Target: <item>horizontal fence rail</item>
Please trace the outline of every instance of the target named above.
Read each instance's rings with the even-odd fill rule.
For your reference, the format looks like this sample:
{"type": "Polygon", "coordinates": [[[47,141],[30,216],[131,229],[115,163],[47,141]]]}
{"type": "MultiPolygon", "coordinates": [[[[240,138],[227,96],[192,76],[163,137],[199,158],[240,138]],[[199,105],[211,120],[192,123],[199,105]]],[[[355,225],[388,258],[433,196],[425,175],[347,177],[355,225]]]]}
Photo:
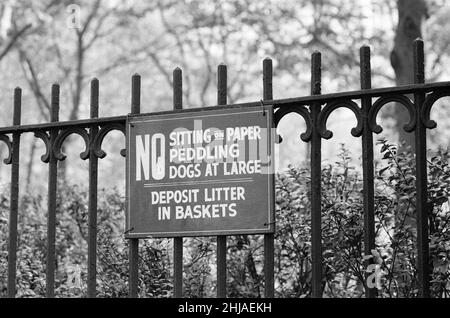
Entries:
{"type": "MultiPolygon", "coordinates": [[[[430,93],[434,92],[439,93],[446,93],[450,88],[450,80],[441,82],[405,85],[394,87],[390,87],[346,92],[325,94],[317,96],[309,96],[292,98],[264,100],[262,104],[269,105],[273,105],[275,109],[303,105],[310,106],[318,101],[322,105],[335,100],[349,99],[352,100],[359,100],[365,97],[373,98],[391,96],[411,94],[417,92],[430,93]]],[[[54,123],[46,123],[23,125],[14,125],[6,127],[0,127],[0,134],[7,134],[17,132],[23,133],[28,132],[33,132],[41,130],[48,130],[52,128],[64,129],[70,127],[76,127],[87,128],[93,125],[101,126],[111,124],[125,124],[127,116],[119,116],[107,117],[69,121],[62,121],[54,123]]],[[[143,115],[159,115],[177,112],[187,112],[196,111],[200,108],[192,107],[193,108],[179,110],[151,112],[143,115]]],[[[226,107],[250,107],[261,106],[261,100],[254,102],[247,102],[243,103],[227,104],[226,107]]],[[[217,109],[221,106],[209,106],[201,108],[204,110],[217,109]]]]}
{"type": "MultiPolygon", "coordinates": [[[[375,89],[371,87],[370,48],[364,45],[360,51],[360,80],[361,90],[321,95],[321,56],[319,52],[313,52],[311,62],[311,95],[297,98],[274,99],[272,89],[272,61],[266,58],[263,62],[263,97],[260,101],[227,105],[227,67],[221,63],[218,68],[218,106],[201,108],[206,110],[224,107],[242,107],[271,105],[275,108],[274,125],[278,125],[284,116],[293,113],[300,115],[305,121],[306,131],[301,134],[301,140],[310,144],[311,184],[311,208],[312,280],[312,297],[323,297],[321,210],[321,139],[330,139],[334,135],[327,127],[327,119],[337,108],[347,108],[354,114],[357,124],[349,132],[355,137],[361,137],[362,148],[364,232],[364,250],[367,255],[375,246],[373,141],[373,134],[378,134],[383,130],[377,121],[377,115],[386,104],[395,103],[400,107],[405,107],[409,115],[409,120],[404,126],[405,131],[415,133],[417,240],[417,265],[419,284],[419,297],[430,297],[430,267],[428,233],[426,140],[426,129],[434,129],[437,123],[430,119],[431,107],[442,97],[450,96],[450,82],[425,83],[423,43],[420,39],[414,42],[414,65],[415,83],[410,85],[375,89]]],[[[11,196],[8,251],[8,297],[16,297],[17,230],[19,189],[19,166],[20,136],[25,133],[32,133],[44,143],[46,149],[40,160],[49,164],[48,197],[48,224],[46,280],[46,297],[54,297],[55,269],[55,245],[57,178],[58,162],[67,158],[61,149],[68,136],[75,134],[81,136],[85,143],[85,149],[80,155],[80,159],[89,160],[88,253],[87,297],[96,297],[97,217],[98,160],[107,156],[102,149],[102,142],[108,133],[115,130],[125,133],[126,116],[99,117],[99,82],[95,78],[91,83],[90,118],[73,121],[59,121],[59,85],[53,84],[51,92],[51,122],[21,126],[21,88],[14,89],[14,113],[12,126],[0,128],[0,140],[6,144],[9,153],[4,162],[11,165],[11,196]]],[[[265,297],[274,297],[274,234],[265,234],[264,239],[264,259],[265,297]]],[[[217,297],[227,297],[226,261],[227,250],[226,236],[217,236],[217,297]]],[[[129,297],[137,297],[139,293],[138,286],[139,240],[132,237],[129,241],[129,297]]],[[[174,238],[174,297],[183,297],[183,238],[174,238]]],[[[161,114],[193,111],[197,109],[183,109],[182,96],[182,69],[176,68],[173,73],[173,110],[154,113],[161,114]]],[[[131,100],[131,114],[140,114],[141,77],[137,74],[132,77],[131,100]]],[[[365,286],[366,297],[376,297],[376,289],[365,286]]],[[[127,152],[124,148],[120,153],[125,157],[127,152]]],[[[283,141],[280,135],[278,142],[283,141]]]]}
{"type": "MultiPolygon", "coordinates": [[[[323,105],[332,101],[341,100],[360,100],[365,97],[367,98],[388,97],[411,94],[416,92],[429,93],[436,93],[436,95],[429,99],[426,106],[428,108],[437,100],[438,95],[445,94],[438,98],[445,97],[450,87],[450,81],[430,83],[405,85],[394,87],[390,87],[347,92],[326,94],[315,96],[269,100],[263,100],[263,105],[273,105],[275,109],[293,106],[309,106],[317,102],[323,105]]],[[[63,121],[51,123],[46,123],[23,125],[14,125],[6,127],[0,127],[0,134],[8,134],[16,132],[23,133],[27,132],[46,131],[52,128],[60,129],[64,129],[72,127],[88,128],[93,125],[104,126],[110,124],[125,124],[127,116],[118,116],[68,121],[63,121]]],[[[179,110],[151,112],[142,115],[159,115],[177,112],[187,112],[196,111],[200,108],[192,108],[179,110]]],[[[231,104],[227,104],[226,107],[250,107],[261,106],[261,100],[255,102],[251,102],[231,104]]],[[[430,109],[424,109],[422,112],[422,117],[428,115],[428,119],[424,117],[428,122],[430,109]]],[[[204,110],[218,109],[220,106],[201,107],[204,110]]],[[[435,128],[429,126],[429,122],[426,128],[435,128]]]]}

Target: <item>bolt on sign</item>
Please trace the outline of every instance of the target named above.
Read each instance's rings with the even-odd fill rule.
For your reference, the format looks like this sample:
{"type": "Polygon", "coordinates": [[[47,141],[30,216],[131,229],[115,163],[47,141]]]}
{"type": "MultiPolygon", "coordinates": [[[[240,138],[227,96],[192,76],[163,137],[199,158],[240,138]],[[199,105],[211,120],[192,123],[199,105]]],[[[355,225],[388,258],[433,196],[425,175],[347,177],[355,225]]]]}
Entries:
{"type": "Polygon", "coordinates": [[[156,114],[129,115],[127,119],[127,202],[126,233],[127,238],[224,235],[274,233],[274,151],[273,106],[260,106],[258,107],[221,107],[156,114]]]}

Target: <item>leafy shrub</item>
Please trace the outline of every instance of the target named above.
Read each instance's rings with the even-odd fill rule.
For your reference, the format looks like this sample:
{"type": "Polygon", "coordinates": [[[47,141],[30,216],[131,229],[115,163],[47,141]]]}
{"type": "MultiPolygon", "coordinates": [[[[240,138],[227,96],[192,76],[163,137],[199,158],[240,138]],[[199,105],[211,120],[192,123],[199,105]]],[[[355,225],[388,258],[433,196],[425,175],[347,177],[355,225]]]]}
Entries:
{"type": "MultiPolygon", "coordinates": [[[[368,255],[364,254],[363,204],[361,172],[352,166],[350,153],[342,147],[338,162],[322,167],[322,211],[323,283],[324,297],[363,297],[367,286],[367,266],[369,260],[377,266],[378,297],[418,297],[416,262],[417,258],[415,206],[415,163],[413,154],[407,151],[397,152],[397,147],[380,139],[382,158],[376,167],[375,190],[375,210],[376,248],[368,255]]],[[[291,167],[285,172],[277,175],[276,182],[275,284],[276,297],[309,297],[311,293],[311,260],[310,173],[308,167],[291,167]]],[[[61,183],[59,187],[57,207],[56,257],[56,296],[61,297],[85,297],[87,272],[87,209],[88,193],[83,187],[61,183]],[[80,288],[74,288],[69,279],[76,264],[80,268],[82,281],[80,288]]],[[[126,297],[128,292],[128,242],[123,239],[124,227],[124,199],[115,189],[99,191],[98,202],[97,296],[102,297],[126,297]]],[[[428,164],[428,199],[430,234],[430,270],[432,274],[431,287],[433,297],[449,297],[450,285],[450,215],[449,211],[450,171],[448,150],[440,149],[431,155],[428,164]]],[[[45,297],[46,228],[46,198],[38,194],[27,194],[22,196],[20,205],[17,280],[18,297],[45,297]]],[[[260,235],[228,236],[227,271],[229,297],[262,297],[264,293],[264,238],[260,235]]],[[[144,297],[170,297],[172,293],[172,240],[168,239],[140,240],[139,255],[139,296],[144,297]]],[[[214,297],[216,292],[215,238],[184,238],[184,296],[189,297],[214,297]]],[[[6,296],[7,248],[9,194],[3,192],[0,199],[0,296],[6,296]]]]}
{"type": "MultiPolygon", "coordinates": [[[[84,297],[87,292],[87,240],[88,236],[87,215],[88,192],[78,186],[61,183],[59,187],[57,203],[55,297],[84,297]],[[81,286],[76,286],[67,280],[78,264],[81,271],[81,286]]],[[[124,225],[124,198],[115,190],[100,190],[98,202],[97,295],[101,297],[126,297],[128,293],[128,243],[123,239],[124,225]]],[[[40,195],[24,195],[21,200],[19,220],[19,232],[17,262],[17,297],[45,297],[46,240],[47,234],[46,199],[40,195]]],[[[172,289],[165,246],[163,240],[141,240],[139,251],[139,286],[142,296],[167,297],[171,295],[172,289]]],[[[7,238],[8,194],[2,197],[3,203],[0,209],[0,278],[0,291],[2,296],[6,296],[7,256],[7,238]]]]}

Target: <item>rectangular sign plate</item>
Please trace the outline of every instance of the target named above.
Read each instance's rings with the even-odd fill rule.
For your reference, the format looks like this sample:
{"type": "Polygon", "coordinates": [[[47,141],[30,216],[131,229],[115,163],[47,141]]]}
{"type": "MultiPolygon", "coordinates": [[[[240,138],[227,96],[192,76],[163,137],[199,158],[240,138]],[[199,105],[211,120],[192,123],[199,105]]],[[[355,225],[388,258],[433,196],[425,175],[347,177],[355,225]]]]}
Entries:
{"type": "Polygon", "coordinates": [[[223,107],[214,109],[143,115],[130,115],[127,120],[127,223],[127,238],[224,235],[274,233],[274,199],[273,106],[268,106],[239,108],[233,107],[223,107]]]}

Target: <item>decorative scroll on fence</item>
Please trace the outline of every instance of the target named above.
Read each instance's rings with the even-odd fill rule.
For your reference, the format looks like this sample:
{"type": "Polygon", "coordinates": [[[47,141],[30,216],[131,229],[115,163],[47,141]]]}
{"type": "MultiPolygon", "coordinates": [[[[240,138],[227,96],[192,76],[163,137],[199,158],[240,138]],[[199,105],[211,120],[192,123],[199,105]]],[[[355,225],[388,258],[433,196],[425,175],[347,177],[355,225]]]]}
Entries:
{"type": "MultiPolygon", "coordinates": [[[[227,106],[232,107],[257,106],[262,104],[273,105],[275,110],[274,122],[277,126],[285,115],[295,113],[301,116],[306,124],[306,131],[300,136],[302,141],[311,143],[311,207],[312,221],[311,232],[312,254],[312,297],[321,297],[323,289],[321,226],[321,139],[332,139],[332,132],[327,129],[327,121],[331,113],[339,108],[347,108],[354,113],[358,124],[349,132],[355,137],[361,137],[362,147],[364,216],[364,250],[367,255],[375,246],[374,195],[373,136],[381,132],[383,128],[376,122],[377,115],[384,105],[393,102],[406,108],[410,118],[404,129],[415,134],[416,175],[417,251],[417,264],[420,297],[430,297],[430,268],[428,233],[426,137],[426,129],[436,128],[436,122],[430,119],[430,110],[437,100],[450,95],[450,82],[444,82],[424,84],[424,61],[423,42],[417,39],[414,43],[414,65],[415,83],[407,86],[372,89],[371,84],[370,49],[366,45],[360,49],[361,90],[321,95],[321,56],[319,52],[312,53],[311,74],[311,96],[283,99],[273,99],[272,88],[272,61],[268,59],[263,60],[263,100],[227,106]]],[[[14,92],[13,126],[0,128],[0,140],[6,144],[9,154],[3,163],[11,165],[11,199],[9,225],[8,276],[8,297],[16,297],[16,265],[19,186],[19,164],[20,138],[22,134],[31,132],[45,143],[46,151],[40,159],[49,165],[48,194],[48,229],[47,243],[48,249],[46,273],[47,297],[54,297],[55,269],[55,245],[57,178],[58,161],[66,159],[61,150],[66,137],[73,134],[79,134],[85,142],[85,149],[80,155],[81,159],[89,161],[89,174],[88,297],[96,297],[97,211],[97,179],[98,159],[107,156],[102,149],[102,143],[106,135],[113,130],[125,131],[126,116],[99,118],[99,82],[95,78],[91,83],[90,119],[59,122],[59,84],[52,85],[51,102],[51,123],[30,125],[21,125],[21,88],[16,88],[14,92]]],[[[264,257],[265,297],[274,297],[274,235],[269,233],[264,236],[264,257]]],[[[226,297],[226,236],[217,236],[217,297],[226,297]]],[[[138,253],[139,239],[131,237],[129,256],[129,297],[138,297],[138,253]]],[[[183,297],[182,274],[183,238],[178,237],[174,239],[174,297],[183,297]]],[[[173,109],[182,112],[182,71],[177,67],[173,73],[173,109]]],[[[222,63],[218,68],[218,105],[227,105],[227,68],[222,63]]],[[[140,76],[135,74],[132,78],[131,114],[140,114],[140,76]]],[[[376,289],[365,286],[366,297],[376,297],[376,289]]],[[[126,152],[122,150],[120,155],[125,156],[126,152]]]]}

